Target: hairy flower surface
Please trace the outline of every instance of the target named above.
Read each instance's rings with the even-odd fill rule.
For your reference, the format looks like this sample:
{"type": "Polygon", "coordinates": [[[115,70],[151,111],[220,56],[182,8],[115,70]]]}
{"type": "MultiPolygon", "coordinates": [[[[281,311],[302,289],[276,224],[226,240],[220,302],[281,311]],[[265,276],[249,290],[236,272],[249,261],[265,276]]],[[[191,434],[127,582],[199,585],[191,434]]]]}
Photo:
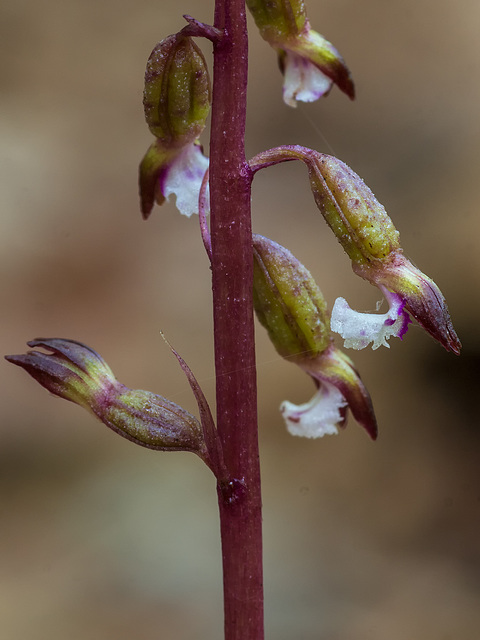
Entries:
{"type": "Polygon", "coordinates": [[[347,408],[350,408],[355,418],[366,430],[373,439],[377,436],[377,425],[370,397],[350,358],[336,348],[332,341],[326,304],[320,290],[309,272],[287,249],[268,239],[254,234],[254,307],[260,322],[267,330],[271,340],[279,354],[301,367],[312,379],[318,391],[309,403],[297,406],[285,401],[280,408],[288,429],[291,433],[313,438],[337,432],[337,427],[345,425],[347,408]]]}

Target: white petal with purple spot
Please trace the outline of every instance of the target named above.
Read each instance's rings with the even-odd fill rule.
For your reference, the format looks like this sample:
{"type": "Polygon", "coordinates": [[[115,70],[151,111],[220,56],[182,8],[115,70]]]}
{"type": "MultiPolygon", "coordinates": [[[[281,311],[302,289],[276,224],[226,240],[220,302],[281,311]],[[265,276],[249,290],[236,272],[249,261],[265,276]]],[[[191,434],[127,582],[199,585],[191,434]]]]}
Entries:
{"type": "Polygon", "coordinates": [[[287,401],[283,402],[280,409],[289,432],[293,435],[311,438],[316,438],[338,433],[337,425],[344,421],[340,410],[347,405],[345,398],[337,388],[330,383],[322,382],[317,392],[309,402],[301,405],[296,405],[287,401]]]}
{"type": "Polygon", "coordinates": [[[361,313],[351,309],[346,300],[340,297],[335,302],[331,316],[331,329],[343,337],[345,347],[359,350],[365,348],[371,343],[374,350],[382,346],[390,347],[387,341],[391,336],[403,338],[408,326],[411,321],[408,315],[404,310],[405,303],[400,296],[381,288],[390,305],[389,311],[384,314],[361,313]]]}

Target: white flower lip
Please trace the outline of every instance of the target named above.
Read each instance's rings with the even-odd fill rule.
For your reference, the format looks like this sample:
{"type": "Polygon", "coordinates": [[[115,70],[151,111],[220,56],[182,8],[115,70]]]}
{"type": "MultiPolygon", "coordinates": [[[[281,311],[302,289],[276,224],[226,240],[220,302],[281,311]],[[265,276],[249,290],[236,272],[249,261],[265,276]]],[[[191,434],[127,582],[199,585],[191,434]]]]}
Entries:
{"type": "Polygon", "coordinates": [[[169,202],[171,194],[176,196],[176,206],[180,213],[189,217],[193,214],[198,212],[198,202],[200,189],[204,175],[209,165],[209,160],[203,153],[200,145],[193,143],[186,146],[171,162],[162,175],[160,188],[163,195],[169,202]]]}
{"type": "Polygon", "coordinates": [[[288,430],[290,434],[310,438],[317,438],[338,433],[338,425],[344,423],[344,418],[341,409],[347,406],[347,402],[343,395],[333,384],[322,381],[318,390],[310,401],[299,406],[287,401],[283,402],[280,409],[288,430]]]}
{"type": "Polygon", "coordinates": [[[315,101],[330,91],[333,83],[326,75],[311,62],[307,59],[291,51],[286,51],[283,91],[283,98],[285,103],[292,107],[296,107],[296,101],[307,102],[311,102],[315,101]]]}
{"type": "Polygon", "coordinates": [[[387,313],[381,314],[362,313],[351,309],[346,300],[340,297],[335,302],[331,316],[331,327],[332,331],[341,335],[344,339],[344,347],[359,350],[365,348],[372,342],[372,349],[375,350],[381,346],[390,347],[387,341],[392,336],[402,338],[406,331],[411,320],[408,314],[404,309],[405,302],[400,296],[381,287],[390,307],[387,313]]]}

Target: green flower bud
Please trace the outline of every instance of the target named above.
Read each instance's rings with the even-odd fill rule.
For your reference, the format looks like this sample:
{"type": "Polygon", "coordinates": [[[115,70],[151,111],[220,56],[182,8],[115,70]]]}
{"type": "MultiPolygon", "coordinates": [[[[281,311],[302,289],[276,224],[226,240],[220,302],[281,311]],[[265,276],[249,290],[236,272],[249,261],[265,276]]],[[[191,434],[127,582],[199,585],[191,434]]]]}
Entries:
{"type": "Polygon", "coordinates": [[[253,235],[254,268],[254,305],[258,319],[267,330],[271,340],[278,352],[284,357],[314,357],[325,350],[330,341],[330,329],[325,300],[310,273],[288,250],[276,243],[259,235],[253,235]]]}
{"type": "Polygon", "coordinates": [[[338,159],[300,146],[284,146],[264,151],[252,158],[249,164],[253,171],[285,161],[300,160],[307,166],[312,190],[318,208],[351,260],[354,272],[379,288],[388,302],[390,310],[383,314],[360,313],[351,309],[345,299],[339,297],[333,307],[331,317],[331,329],[345,338],[345,346],[357,349],[362,349],[373,342],[373,350],[383,345],[388,347],[388,339],[392,336],[403,338],[411,322],[409,312],[423,328],[447,350],[460,354],[461,344],[453,327],[445,299],[435,282],[413,265],[403,254],[399,239],[399,234],[385,210],[359,176],[338,159]]]}
{"type": "Polygon", "coordinates": [[[144,103],[145,117],[150,130],[161,142],[166,149],[182,147],[194,141],[203,130],[210,110],[211,93],[208,69],[202,53],[192,38],[180,33],[167,37],[154,48],[148,60],[145,76],[144,103]]]}
{"type": "Polygon", "coordinates": [[[307,163],[312,191],[317,205],[319,209],[345,251],[354,263],[363,264],[378,260],[382,260],[392,252],[400,248],[399,234],[385,210],[361,178],[345,164],[336,158],[325,154],[315,153],[307,163]]]}
{"type": "Polygon", "coordinates": [[[113,430],[123,437],[142,446],[157,450],[177,450],[194,452],[203,459],[207,460],[201,425],[195,417],[171,401],[147,391],[130,389],[116,380],[110,368],[97,353],[85,345],[71,340],[57,339],[37,339],[27,343],[31,348],[39,347],[48,350],[49,354],[34,350],[23,355],[5,356],[8,361],[25,369],[36,381],[53,394],[82,406],[113,430]]]}

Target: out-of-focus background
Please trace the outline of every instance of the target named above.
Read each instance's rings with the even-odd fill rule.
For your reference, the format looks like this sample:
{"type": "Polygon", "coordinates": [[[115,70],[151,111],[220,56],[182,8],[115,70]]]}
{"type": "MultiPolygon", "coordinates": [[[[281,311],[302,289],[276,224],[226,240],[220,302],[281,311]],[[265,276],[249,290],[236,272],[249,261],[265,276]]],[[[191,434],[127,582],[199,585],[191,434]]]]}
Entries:
{"type": "MultiPolygon", "coordinates": [[[[309,2],[311,23],[340,49],[354,75],[359,96],[353,104],[335,88],[326,100],[293,110],[283,104],[275,56],[252,25],[247,155],[278,144],[300,143],[339,156],[364,178],[396,222],[406,254],[442,287],[464,348],[460,358],[446,352],[416,326],[389,348],[353,354],[373,398],[381,429],[375,445],[353,420],[338,437],[309,442],[287,435],[277,408],[282,400],[307,401],[314,389],[305,375],[278,357],[258,326],[259,411],[263,482],[267,637],[277,640],[471,640],[480,626],[480,438],[477,406],[480,347],[478,330],[480,271],[480,221],[478,213],[480,123],[480,6],[476,0],[335,1],[309,2]]],[[[76,338],[99,350],[125,385],[153,390],[195,411],[190,389],[159,333],[161,328],[190,365],[214,402],[209,271],[196,220],[183,219],[170,204],[155,210],[147,223],[140,218],[137,193],[137,164],[152,139],[143,121],[142,95],[145,61],[157,40],[183,27],[182,12],[211,22],[213,1],[16,0],[2,3],[0,68],[2,100],[0,125],[2,353],[23,353],[26,341],[39,336],[76,338]]],[[[0,623],[5,640],[221,639],[222,635],[221,567],[215,488],[210,472],[192,455],[152,453],[119,438],[74,405],[52,398],[17,367],[0,364],[2,399],[0,446],[0,623]]],[[[330,305],[342,294],[358,309],[374,309],[379,292],[353,275],[349,262],[314,207],[303,167],[290,164],[263,171],[254,181],[254,229],[289,247],[315,275],[330,305]]]]}

